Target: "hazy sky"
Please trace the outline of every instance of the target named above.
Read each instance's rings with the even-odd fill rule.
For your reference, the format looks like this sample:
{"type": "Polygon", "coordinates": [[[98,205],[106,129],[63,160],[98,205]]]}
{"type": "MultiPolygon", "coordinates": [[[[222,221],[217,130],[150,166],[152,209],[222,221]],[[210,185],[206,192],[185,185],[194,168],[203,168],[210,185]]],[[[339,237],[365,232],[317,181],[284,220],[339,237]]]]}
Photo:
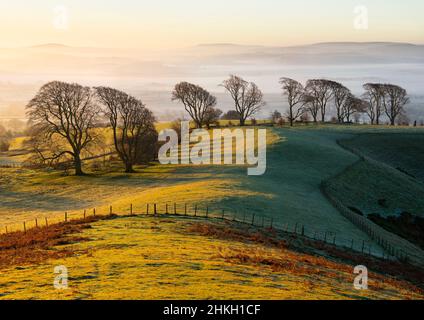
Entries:
{"type": "Polygon", "coordinates": [[[40,1],[26,0],[0,0],[0,47],[24,46],[45,43],[59,43],[80,46],[160,48],[184,47],[202,43],[228,43],[274,45],[282,46],[332,41],[398,41],[424,44],[424,0],[290,0],[138,0],[44,0],[40,1]],[[354,29],[355,18],[365,11],[355,12],[355,8],[362,5],[368,9],[368,29],[354,29]]]}

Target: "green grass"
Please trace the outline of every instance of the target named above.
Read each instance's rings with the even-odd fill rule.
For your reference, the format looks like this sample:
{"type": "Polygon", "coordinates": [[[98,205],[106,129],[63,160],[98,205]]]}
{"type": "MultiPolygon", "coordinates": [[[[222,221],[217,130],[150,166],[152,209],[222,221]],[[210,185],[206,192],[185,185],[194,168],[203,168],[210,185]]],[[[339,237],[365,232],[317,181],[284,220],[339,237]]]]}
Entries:
{"type": "Polygon", "coordinates": [[[412,224],[414,228],[409,225],[409,219],[401,218],[401,214],[406,214],[412,218],[417,217],[424,217],[424,168],[422,164],[424,159],[424,135],[422,130],[412,129],[379,131],[378,133],[364,131],[349,139],[342,139],[339,144],[365,158],[330,180],[328,191],[346,207],[351,209],[355,212],[369,218],[387,230],[395,233],[411,242],[422,246],[422,237],[419,233],[420,227],[416,224],[412,224]]]}
{"type": "MultiPolygon", "coordinates": [[[[74,177],[50,170],[0,169],[0,225],[31,220],[39,216],[63,218],[63,212],[68,210],[70,217],[81,217],[83,209],[97,208],[99,213],[107,213],[111,204],[115,213],[127,214],[132,203],[136,212],[144,212],[146,203],[158,203],[163,213],[165,203],[177,203],[179,212],[184,209],[182,204],[187,203],[191,211],[196,203],[202,212],[208,206],[211,214],[219,214],[223,208],[227,214],[237,214],[239,219],[244,215],[250,220],[255,213],[256,222],[265,216],[267,223],[272,218],[275,226],[282,228],[288,223],[291,231],[296,224],[304,225],[309,234],[314,231],[336,233],[338,238],[352,239],[359,243],[364,239],[376,246],[368,236],[340,214],[326,199],[320,189],[321,182],[331,179],[333,194],[348,206],[353,206],[366,213],[379,213],[386,215],[403,210],[418,214],[424,209],[422,185],[408,175],[387,166],[358,161],[359,157],[341,146],[338,141],[354,141],[360,136],[362,143],[355,142],[356,147],[364,145],[364,134],[382,134],[390,132],[391,136],[411,134],[420,130],[401,128],[379,128],[364,126],[308,126],[271,129],[281,139],[274,139],[268,147],[266,173],[262,176],[248,176],[244,166],[168,166],[156,165],[138,168],[138,173],[130,175],[116,170],[123,169],[114,163],[111,167],[84,177],[74,177]],[[384,208],[377,203],[382,199],[386,199],[384,208]]],[[[306,274],[285,276],[286,272],[278,273],[268,267],[248,266],[244,263],[225,260],[245,252],[253,256],[258,252],[270,257],[278,256],[278,252],[253,245],[214,240],[180,232],[180,222],[167,221],[160,226],[151,218],[141,219],[135,217],[105,222],[98,222],[83,234],[92,241],[76,244],[77,248],[89,252],[86,258],[74,257],[20,270],[9,270],[0,279],[8,298],[120,298],[120,292],[125,289],[126,297],[171,299],[175,296],[189,298],[296,298],[307,292],[306,298],[329,297],[355,297],[348,287],[339,289],[337,281],[333,282],[328,278],[315,278],[305,282],[306,274]],[[71,267],[78,288],[62,294],[51,290],[51,277],[52,265],[65,264],[71,267]],[[19,283],[25,279],[32,279],[27,287],[19,283]],[[315,286],[323,281],[331,281],[323,287],[315,286]],[[221,256],[220,246],[230,254],[221,256]],[[129,286],[137,280],[137,290],[129,286]],[[83,278],[88,274],[94,274],[93,279],[83,278]],[[287,291],[281,287],[282,282],[287,283],[287,291]],[[114,290],[118,283],[121,290],[114,290]]],[[[390,159],[395,159],[396,151],[392,151],[392,156],[384,155],[384,163],[391,165],[390,159]]],[[[417,142],[399,140],[398,147],[406,144],[414,146],[417,142]]],[[[378,297],[400,297],[390,291],[378,297]]],[[[401,151],[407,154],[416,147],[411,147],[401,151]]],[[[371,157],[384,153],[383,147],[371,157]]],[[[407,168],[404,160],[401,168],[407,168]]]]}
{"type": "Polygon", "coordinates": [[[403,212],[407,212],[419,216],[424,217],[424,186],[408,176],[394,169],[365,161],[361,161],[338,176],[330,181],[330,190],[333,195],[347,207],[359,209],[365,216],[369,214],[378,214],[383,217],[392,216],[398,216],[403,212]]]}
{"type": "Polygon", "coordinates": [[[365,134],[359,135],[352,139],[343,141],[342,144],[378,161],[380,161],[395,168],[404,173],[424,182],[424,132],[412,133],[402,132],[400,133],[391,133],[365,134]]]}
{"type": "MultiPolygon", "coordinates": [[[[37,216],[63,216],[63,212],[67,211],[71,214],[81,215],[82,210],[97,207],[98,211],[107,212],[112,204],[116,213],[128,213],[131,202],[137,211],[144,210],[146,203],[159,203],[163,211],[165,203],[177,203],[180,209],[186,202],[192,211],[195,204],[199,205],[199,209],[204,211],[207,205],[211,212],[219,213],[224,208],[228,214],[237,214],[240,219],[244,214],[248,220],[255,214],[256,221],[261,221],[263,216],[269,224],[271,217],[275,224],[283,229],[288,222],[290,230],[294,228],[296,224],[305,226],[310,235],[313,231],[336,233],[338,238],[359,241],[364,240],[372,242],[367,235],[357,228],[334,208],[321,193],[320,186],[322,181],[330,179],[358,160],[357,156],[338,145],[337,141],[354,138],[358,134],[373,132],[413,132],[413,129],[399,128],[378,128],[367,126],[308,125],[294,128],[285,127],[273,129],[274,133],[280,136],[280,141],[275,140],[268,148],[267,159],[267,170],[264,176],[247,176],[246,167],[228,166],[166,166],[156,165],[146,168],[140,168],[139,172],[133,175],[109,171],[98,172],[86,177],[74,177],[64,176],[59,172],[18,169],[3,169],[0,179],[2,190],[0,194],[0,220],[2,224],[32,219],[37,216]]],[[[361,185],[355,184],[354,177],[349,177],[337,193],[344,194],[353,187],[356,193],[361,191],[361,185]]],[[[360,206],[364,199],[352,198],[352,203],[360,206]]],[[[112,167],[111,170],[120,170],[120,167],[112,167]]],[[[417,210],[422,206],[420,201],[417,205],[417,210]]]]}

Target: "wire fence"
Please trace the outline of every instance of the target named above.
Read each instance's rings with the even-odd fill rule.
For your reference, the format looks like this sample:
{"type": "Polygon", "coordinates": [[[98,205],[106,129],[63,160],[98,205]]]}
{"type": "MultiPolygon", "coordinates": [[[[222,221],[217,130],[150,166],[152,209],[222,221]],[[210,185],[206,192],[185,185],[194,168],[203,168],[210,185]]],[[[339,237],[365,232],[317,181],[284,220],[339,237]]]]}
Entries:
{"type": "Polygon", "coordinates": [[[0,168],[22,168],[23,166],[24,165],[20,163],[10,162],[2,162],[0,159],[0,168]]]}
{"type": "MultiPolygon", "coordinates": [[[[273,231],[296,237],[302,239],[326,244],[344,250],[388,260],[395,260],[400,258],[392,252],[382,250],[370,241],[346,238],[333,232],[323,231],[306,225],[302,223],[293,223],[278,221],[271,217],[244,212],[237,212],[237,213],[207,205],[200,206],[196,204],[181,204],[175,203],[148,203],[141,205],[135,206],[131,203],[126,212],[115,212],[112,206],[104,207],[100,210],[95,208],[72,213],[68,212],[64,212],[62,216],[40,217],[17,224],[17,223],[6,225],[0,231],[1,234],[16,232],[26,232],[33,228],[40,228],[50,226],[54,224],[71,222],[75,220],[88,219],[92,217],[123,216],[121,217],[136,216],[158,216],[192,217],[202,219],[211,219],[231,222],[249,226],[269,231],[273,231]]],[[[403,252],[401,256],[401,260],[406,262],[409,258],[407,252],[403,252]]]]}

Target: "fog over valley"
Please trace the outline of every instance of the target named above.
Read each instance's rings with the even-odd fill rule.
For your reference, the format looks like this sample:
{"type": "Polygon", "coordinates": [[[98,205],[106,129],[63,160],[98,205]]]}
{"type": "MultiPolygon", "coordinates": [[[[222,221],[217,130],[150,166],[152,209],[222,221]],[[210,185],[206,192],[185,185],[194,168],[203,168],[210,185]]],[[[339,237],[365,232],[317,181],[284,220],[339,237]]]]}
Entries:
{"type": "Polygon", "coordinates": [[[59,44],[49,44],[20,48],[0,48],[0,119],[25,117],[25,105],[45,82],[56,80],[78,83],[89,86],[112,86],[126,91],[138,97],[162,120],[182,115],[184,107],[171,101],[171,92],[174,85],[181,81],[189,81],[200,85],[218,97],[218,108],[226,111],[233,108],[231,101],[220,84],[230,74],[237,74],[250,81],[254,81],[263,90],[267,104],[256,118],[267,118],[271,111],[276,109],[283,113],[286,107],[286,100],[282,96],[278,81],[280,77],[291,77],[304,83],[307,79],[322,78],[334,80],[342,83],[359,96],[362,92],[362,84],[369,82],[388,82],[402,86],[408,91],[412,101],[407,107],[408,115],[411,120],[424,120],[424,86],[424,46],[402,43],[325,43],[292,47],[279,47],[247,46],[228,44],[206,44],[167,52],[96,48],[83,48],[71,47],[59,44]]]}

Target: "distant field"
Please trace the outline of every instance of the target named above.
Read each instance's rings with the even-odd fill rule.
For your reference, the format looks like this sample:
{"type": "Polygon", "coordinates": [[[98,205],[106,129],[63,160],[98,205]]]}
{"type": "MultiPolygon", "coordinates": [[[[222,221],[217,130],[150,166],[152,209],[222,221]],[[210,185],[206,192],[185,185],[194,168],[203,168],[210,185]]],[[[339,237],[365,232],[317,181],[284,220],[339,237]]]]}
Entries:
{"type": "Polygon", "coordinates": [[[423,299],[422,291],[407,282],[370,272],[369,290],[358,291],[353,288],[353,265],[293,251],[282,244],[274,246],[254,230],[234,229],[230,232],[226,223],[217,222],[213,225],[196,219],[174,218],[130,217],[92,223],[90,228],[77,235],[83,240],[75,243],[55,247],[51,250],[69,250],[75,253],[66,258],[53,259],[38,265],[32,264],[3,269],[0,273],[0,299],[279,299],[423,299]],[[57,290],[52,287],[54,266],[67,266],[69,274],[69,290],[57,290]]]}

